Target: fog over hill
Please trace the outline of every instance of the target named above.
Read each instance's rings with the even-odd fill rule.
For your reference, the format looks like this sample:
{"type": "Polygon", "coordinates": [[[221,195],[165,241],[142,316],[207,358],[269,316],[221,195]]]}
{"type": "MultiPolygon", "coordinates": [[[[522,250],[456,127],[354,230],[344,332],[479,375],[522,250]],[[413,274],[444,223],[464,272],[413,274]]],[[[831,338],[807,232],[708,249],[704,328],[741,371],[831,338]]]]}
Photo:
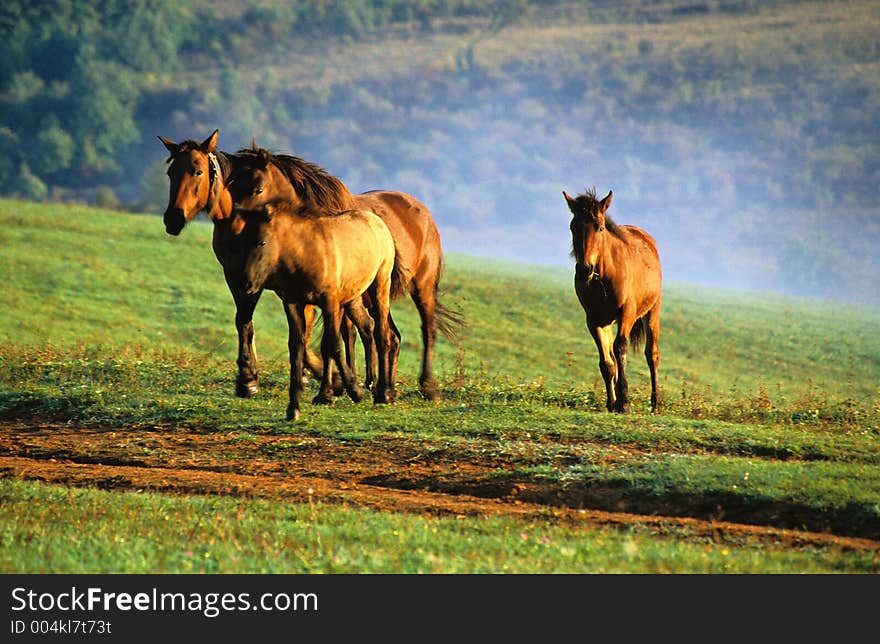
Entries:
{"type": "MultiPolygon", "coordinates": [[[[255,142],[276,151],[296,154],[325,167],[357,192],[381,187],[415,194],[433,210],[447,251],[571,267],[568,213],[561,191],[575,194],[594,186],[601,195],[615,191],[610,213],[618,223],[639,225],[657,237],[666,280],[878,304],[880,218],[880,6],[875,3],[767,2],[531,2],[507,0],[479,6],[466,2],[368,2],[298,3],[194,2],[186,11],[165,0],[153,0],[156,13],[177,16],[162,23],[179,26],[175,42],[145,19],[149,51],[170,53],[114,82],[114,91],[137,83],[129,99],[132,130],[108,141],[124,115],[108,117],[103,131],[72,132],[88,120],[66,122],[61,109],[41,120],[34,114],[61,90],[37,83],[41,67],[7,77],[0,112],[12,126],[0,130],[0,142],[27,143],[30,130],[58,147],[59,128],[84,150],[102,146],[117,156],[106,165],[83,163],[41,174],[41,158],[26,158],[29,184],[0,164],[0,186],[5,194],[92,200],[109,186],[122,206],[161,213],[166,201],[165,152],[155,136],[202,139],[219,127],[221,149],[232,151],[255,142]]],[[[88,84],[110,76],[91,73],[88,84]]]]}

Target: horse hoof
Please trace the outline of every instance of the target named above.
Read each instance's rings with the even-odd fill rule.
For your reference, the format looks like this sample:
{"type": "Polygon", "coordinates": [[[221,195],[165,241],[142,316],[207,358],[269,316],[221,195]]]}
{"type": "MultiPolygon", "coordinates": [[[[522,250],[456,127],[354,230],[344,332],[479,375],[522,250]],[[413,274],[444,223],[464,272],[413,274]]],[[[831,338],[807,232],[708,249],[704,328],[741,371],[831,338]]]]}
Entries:
{"type": "Polygon", "coordinates": [[[375,392],[373,398],[374,404],[392,404],[396,398],[396,394],[393,392],[386,391],[384,392],[375,392]]]}
{"type": "Polygon", "coordinates": [[[333,400],[332,396],[328,396],[322,393],[320,393],[314,397],[311,404],[318,405],[327,405],[332,404],[333,400]]]}
{"type": "Polygon", "coordinates": [[[432,385],[427,386],[422,386],[420,390],[423,398],[428,401],[435,402],[440,400],[440,396],[438,390],[432,385]]]}
{"type": "Polygon", "coordinates": [[[255,396],[259,390],[259,385],[255,382],[246,384],[242,383],[236,383],[236,396],[242,398],[249,398],[255,396]]]}
{"type": "Polygon", "coordinates": [[[300,418],[301,414],[300,409],[296,408],[288,407],[286,415],[286,420],[294,422],[300,418]]]}

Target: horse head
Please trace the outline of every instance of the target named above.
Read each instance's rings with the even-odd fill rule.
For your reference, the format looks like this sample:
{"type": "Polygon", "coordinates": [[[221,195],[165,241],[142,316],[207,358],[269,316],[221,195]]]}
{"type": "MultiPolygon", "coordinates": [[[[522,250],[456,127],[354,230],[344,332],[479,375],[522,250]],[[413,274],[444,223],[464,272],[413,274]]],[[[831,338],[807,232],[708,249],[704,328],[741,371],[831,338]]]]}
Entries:
{"type": "Polygon", "coordinates": [[[233,160],[234,169],[228,185],[232,199],[237,209],[246,210],[256,210],[270,202],[281,200],[294,202],[299,201],[297,194],[283,170],[277,165],[272,154],[266,149],[257,147],[255,141],[250,148],[238,151],[233,160]]]}
{"type": "Polygon", "coordinates": [[[223,178],[216,152],[216,145],[219,132],[215,130],[210,136],[200,143],[193,140],[187,140],[178,144],[162,136],[158,137],[170,154],[167,160],[169,166],[167,172],[170,182],[169,202],[163,216],[166,232],[171,235],[178,235],[187,223],[193,219],[199,212],[205,211],[214,219],[224,191],[223,178]]]}
{"type": "Polygon", "coordinates": [[[613,194],[612,190],[601,200],[597,199],[595,189],[590,189],[583,194],[573,198],[563,191],[564,196],[572,216],[570,227],[572,235],[572,254],[576,262],[576,270],[581,273],[589,280],[596,276],[596,268],[602,249],[602,244],[606,230],[606,212],[610,205],[613,194]]]}
{"type": "Polygon", "coordinates": [[[280,254],[280,243],[273,224],[282,216],[277,213],[285,208],[269,203],[255,209],[242,209],[236,208],[232,223],[232,230],[235,236],[233,244],[238,256],[238,265],[241,278],[241,288],[244,293],[253,295],[263,290],[267,281],[278,265],[280,254]]]}

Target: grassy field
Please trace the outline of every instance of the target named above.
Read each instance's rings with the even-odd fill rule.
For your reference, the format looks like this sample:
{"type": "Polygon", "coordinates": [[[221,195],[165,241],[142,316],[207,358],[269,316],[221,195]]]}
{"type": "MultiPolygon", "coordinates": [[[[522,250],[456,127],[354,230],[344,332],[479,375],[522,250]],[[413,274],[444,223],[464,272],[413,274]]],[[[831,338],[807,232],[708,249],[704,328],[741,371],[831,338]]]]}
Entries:
{"type": "Polygon", "coordinates": [[[249,401],[232,397],[236,347],[232,302],[210,248],[211,225],[196,222],[178,238],[168,237],[157,217],[0,200],[0,269],[6,310],[0,324],[0,456],[8,459],[0,469],[0,572],[877,572],[880,518],[880,312],[874,309],[669,284],[664,289],[661,375],[664,412],[650,416],[646,366],[637,353],[629,364],[634,413],[626,417],[607,415],[595,351],[587,336],[568,271],[454,255],[447,257],[442,299],[467,315],[457,342],[439,342],[437,365],[444,401],[425,403],[416,394],[420,339],[414,305],[397,301],[393,312],[403,335],[398,404],[386,408],[340,399],[331,407],[304,406],[303,420],[294,427],[283,420],[287,394],[286,327],[277,297],[266,293],[255,317],[263,390],[249,401]],[[200,471],[219,477],[254,476],[260,466],[282,474],[302,466],[316,490],[272,497],[188,487],[172,492],[108,474],[89,481],[28,475],[15,458],[63,469],[67,463],[200,471]],[[353,497],[321,495],[322,467],[384,449],[390,466],[363,479],[385,490],[427,490],[454,500],[484,498],[539,508],[532,514],[433,511],[429,502],[417,512],[382,511],[353,497]],[[638,514],[644,520],[584,525],[578,511],[638,514]],[[709,534],[691,522],[722,521],[745,527],[709,534]],[[321,444],[321,459],[301,465],[304,448],[321,444]]]}

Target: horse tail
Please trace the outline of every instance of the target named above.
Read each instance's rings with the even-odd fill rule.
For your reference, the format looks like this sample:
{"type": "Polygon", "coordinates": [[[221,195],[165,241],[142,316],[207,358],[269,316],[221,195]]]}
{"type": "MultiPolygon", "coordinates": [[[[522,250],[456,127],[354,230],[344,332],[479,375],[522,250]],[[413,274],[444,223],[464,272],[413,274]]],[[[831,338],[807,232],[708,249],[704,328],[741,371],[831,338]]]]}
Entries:
{"type": "Polygon", "coordinates": [[[396,299],[407,292],[412,279],[411,273],[401,260],[400,254],[395,246],[395,256],[391,276],[391,300],[396,299]]]}
{"type": "Polygon", "coordinates": [[[464,326],[465,322],[464,316],[458,309],[451,309],[441,304],[439,300],[435,300],[435,319],[437,327],[450,342],[455,342],[457,338],[457,334],[460,328],[464,326]]]}
{"type": "Polygon", "coordinates": [[[457,341],[457,333],[465,324],[465,316],[460,310],[451,308],[446,306],[441,303],[439,298],[440,290],[439,282],[443,271],[444,265],[442,257],[441,258],[437,273],[437,277],[435,283],[435,320],[438,330],[451,342],[457,341]]]}
{"type": "Polygon", "coordinates": [[[639,351],[643,346],[646,339],[647,331],[647,315],[637,319],[630,332],[629,340],[631,351],[639,351]]]}

